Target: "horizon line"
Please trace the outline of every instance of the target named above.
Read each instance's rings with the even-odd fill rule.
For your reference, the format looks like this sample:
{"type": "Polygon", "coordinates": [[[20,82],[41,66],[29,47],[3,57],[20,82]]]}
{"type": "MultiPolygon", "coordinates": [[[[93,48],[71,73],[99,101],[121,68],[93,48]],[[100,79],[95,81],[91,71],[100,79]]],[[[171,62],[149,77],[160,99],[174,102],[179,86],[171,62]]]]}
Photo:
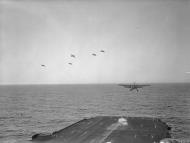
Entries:
{"type": "MultiPolygon", "coordinates": [[[[113,84],[111,85],[116,84],[130,84],[134,83],[134,82],[114,82],[116,83],[112,82],[114,83],[15,83],[1,84],[0,82],[0,86],[19,85],[98,85],[113,84]]],[[[136,83],[139,84],[137,83],[143,84],[145,83],[148,84],[146,83],[151,84],[180,84],[185,83],[190,84],[190,82],[135,82],[136,83]]]]}

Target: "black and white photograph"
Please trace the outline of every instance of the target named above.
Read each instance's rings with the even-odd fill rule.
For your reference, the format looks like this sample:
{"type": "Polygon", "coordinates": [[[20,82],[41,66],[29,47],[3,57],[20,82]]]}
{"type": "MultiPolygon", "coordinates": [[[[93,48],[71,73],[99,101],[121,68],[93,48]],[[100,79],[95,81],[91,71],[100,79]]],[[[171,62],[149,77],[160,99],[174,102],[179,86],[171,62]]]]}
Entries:
{"type": "Polygon", "coordinates": [[[0,0],[0,143],[190,143],[190,0],[0,0]]]}

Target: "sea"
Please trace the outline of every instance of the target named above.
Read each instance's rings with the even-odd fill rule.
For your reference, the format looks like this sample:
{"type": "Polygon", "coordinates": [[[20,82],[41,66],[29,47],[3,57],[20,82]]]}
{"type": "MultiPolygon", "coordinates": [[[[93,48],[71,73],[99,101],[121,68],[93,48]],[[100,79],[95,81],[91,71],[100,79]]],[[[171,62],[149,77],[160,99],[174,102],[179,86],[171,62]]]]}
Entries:
{"type": "Polygon", "coordinates": [[[171,132],[172,138],[178,139],[186,142],[190,142],[190,83],[173,83],[155,84],[139,89],[139,92],[135,91],[128,91],[130,90],[116,84],[87,84],[57,85],[58,84],[50,85],[0,85],[0,143],[31,143],[31,136],[37,133],[50,133],[59,130],[85,118],[97,116],[104,116],[115,115],[133,117],[156,117],[167,123],[172,128],[171,132]]]}

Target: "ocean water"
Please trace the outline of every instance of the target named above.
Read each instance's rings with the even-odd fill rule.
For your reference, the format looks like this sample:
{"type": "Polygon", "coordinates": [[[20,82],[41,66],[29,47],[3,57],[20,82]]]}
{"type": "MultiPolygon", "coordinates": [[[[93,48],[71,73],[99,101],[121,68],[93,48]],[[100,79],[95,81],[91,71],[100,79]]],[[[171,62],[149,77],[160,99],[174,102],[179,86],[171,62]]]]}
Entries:
{"type": "Polygon", "coordinates": [[[127,89],[118,85],[106,84],[93,85],[16,85],[0,86],[0,143],[29,143],[32,135],[42,132],[52,132],[61,129],[86,117],[89,117],[101,115],[118,115],[142,117],[156,117],[160,118],[173,128],[171,132],[173,138],[190,141],[190,84],[152,84],[151,86],[140,89],[140,92],[133,91],[131,92],[127,89]]]}

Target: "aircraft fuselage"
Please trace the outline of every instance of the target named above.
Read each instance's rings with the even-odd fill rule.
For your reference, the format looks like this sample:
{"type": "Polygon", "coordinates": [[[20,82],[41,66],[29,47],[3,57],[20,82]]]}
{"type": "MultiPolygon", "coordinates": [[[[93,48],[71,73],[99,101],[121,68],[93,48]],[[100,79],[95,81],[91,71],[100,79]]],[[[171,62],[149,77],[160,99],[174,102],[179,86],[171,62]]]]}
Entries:
{"type": "Polygon", "coordinates": [[[138,93],[139,90],[137,89],[139,88],[134,85],[130,85],[132,86],[128,89],[131,91],[133,90],[137,90],[138,93]]]}

